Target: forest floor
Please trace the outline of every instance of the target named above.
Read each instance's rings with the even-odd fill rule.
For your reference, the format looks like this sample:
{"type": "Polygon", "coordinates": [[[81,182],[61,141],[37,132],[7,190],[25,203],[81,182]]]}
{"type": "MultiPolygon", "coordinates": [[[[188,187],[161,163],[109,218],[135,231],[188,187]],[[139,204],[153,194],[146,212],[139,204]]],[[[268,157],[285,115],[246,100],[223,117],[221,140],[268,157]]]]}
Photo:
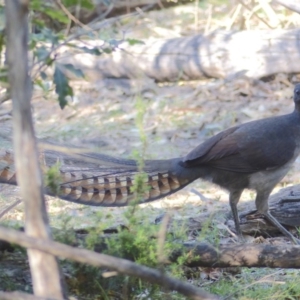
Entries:
{"type": "MultiPolygon", "coordinates": [[[[54,93],[45,97],[38,90],[34,93],[32,108],[37,136],[64,145],[79,146],[103,153],[124,158],[132,157],[134,152],[143,152],[144,158],[162,159],[182,156],[209,137],[229,127],[253,120],[288,113],[293,110],[292,92],[294,87],[291,81],[300,81],[300,77],[279,74],[266,81],[238,78],[233,81],[222,79],[210,79],[198,81],[169,83],[139,82],[135,84],[123,79],[96,79],[92,82],[76,81],[72,83],[76,95],[64,110],[60,109],[54,93]],[[146,108],[143,124],[147,142],[144,149],[136,123],[136,117],[139,112],[138,99],[142,100],[146,108]]],[[[211,292],[230,297],[226,299],[299,299],[300,292],[296,282],[299,273],[295,270],[246,268],[241,268],[236,275],[221,269],[198,269],[199,276],[191,281],[211,292]]],[[[206,182],[197,180],[186,188],[161,200],[140,205],[143,217],[148,216],[151,223],[165,212],[172,212],[172,218],[194,218],[206,211],[210,223],[208,226],[212,231],[214,226],[222,228],[226,213],[230,210],[227,193],[218,187],[206,182]],[[194,192],[196,189],[202,196],[194,192]]],[[[94,227],[104,220],[109,226],[116,226],[124,223],[124,213],[128,208],[111,208],[91,207],[47,197],[47,203],[51,226],[57,229],[82,229],[94,227]]],[[[15,277],[19,287],[21,280],[25,281],[22,288],[30,290],[31,283],[28,279],[28,269],[23,267],[10,272],[12,262],[1,257],[1,266],[6,269],[0,275],[0,288],[4,281],[2,275],[6,278],[15,277]]],[[[274,193],[284,187],[300,183],[300,160],[297,159],[295,166],[275,189],[274,193]]],[[[0,209],[4,209],[13,199],[18,197],[18,189],[6,186],[0,186],[0,209]]],[[[2,220],[7,223],[22,225],[24,218],[22,203],[4,215],[2,220]]],[[[243,210],[253,206],[254,192],[244,191],[238,209],[243,210]]],[[[1,122],[9,127],[11,115],[2,113],[11,111],[11,103],[5,103],[0,107],[1,122]]],[[[169,36],[170,30],[165,33],[158,25],[155,32],[169,36]]],[[[174,25],[173,35],[183,35],[175,28],[180,28],[181,24],[174,25]]],[[[140,38],[148,34],[146,29],[143,35],[137,31],[135,37],[140,38]]],[[[200,237],[205,240],[209,232],[200,237]]],[[[157,13],[156,19],[164,18],[157,13]]],[[[133,29],[129,34],[134,35],[133,29]]]]}

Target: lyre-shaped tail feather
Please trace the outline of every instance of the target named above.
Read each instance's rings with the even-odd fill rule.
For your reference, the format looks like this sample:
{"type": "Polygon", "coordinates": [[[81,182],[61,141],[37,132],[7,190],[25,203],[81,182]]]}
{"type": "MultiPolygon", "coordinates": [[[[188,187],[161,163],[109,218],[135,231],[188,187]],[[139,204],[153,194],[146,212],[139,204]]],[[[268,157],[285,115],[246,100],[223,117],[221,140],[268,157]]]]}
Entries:
{"type": "Polygon", "coordinates": [[[5,151],[0,151],[0,183],[17,184],[16,175],[14,167],[14,161],[13,154],[9,151],[7,151],[3,150],[5,151]]]}
{"type": "MultiPolygon", "coordinates": [[[[128,170],[124,172],[119,171],[114,174],[95,176],[89,177],[83,173],[81,173],[82,178],[80,179],[74,174],[66,172],[61,175],[67,183],[62,184],[59,196],[60,198],[74,202],[90,205],[103,206],[123,206],[128,205],[131,201],[135,199],[135,194],[132,189],[137,172],[132,170],[128,170]]],[[[187,180],[180,179],[169,171],[159,172],[152,172],[146,172],[144,184],[145,184],[145,191],[143,196],[141,202],[149,202],[164,197],[177,191],[189,183],[189,181],[187,180]]]]}
{"type": "MultiPolygon", "coordinates": [[[[126,160],[98,154],[83,154],[80,165],[85,165],[85,159],[88,158],[96,161],[88,163],[89,167],[81,167],[77,164],[78,160],[75,159],[72,166],[62,166],[59,171],[61,177],[59,189],[57,196],[68,201],[89,205],[102,206],[124,206],[136,198],[132,190],[134,184],[135,176],[138,172],[136,162],[132,160],[126,160]],[[108,166],[102,167],[106,161],[108,166]],[[99,161],[99,165],[95,162],[99,161]]],[[[143,196],[142,202],[152,201],[166,196],[179,190],[192,181],[185,178],[180,178],[172,170],[177,163],[177,159],[169,160],[150,160],[145,162],[145,192],[143,196]]],[[[14,168],[13,158],[13,154],[8,151],[0,152],[0,183],[17,184],[16,175],[14,168]]],[[[48,161],[54,162],[51,155],[50,160],[46,152],[41,162],[43,171],[49,166],[48,161]]],[[[53,196],[53,192],[46,186],[46,193],[53,196]]]]}

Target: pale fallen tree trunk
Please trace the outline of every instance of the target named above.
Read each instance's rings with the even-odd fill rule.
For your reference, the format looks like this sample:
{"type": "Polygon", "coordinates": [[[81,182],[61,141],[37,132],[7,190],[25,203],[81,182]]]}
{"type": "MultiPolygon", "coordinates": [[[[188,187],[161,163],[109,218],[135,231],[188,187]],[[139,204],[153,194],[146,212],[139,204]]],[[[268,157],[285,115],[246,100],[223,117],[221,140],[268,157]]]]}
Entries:
{"type": "MultiPolygon", "coordinates": [[[[126,41],[119,45],[112,54],[104,54],[99,57],[88,54],[83,54],[63,56],[58,60],[62,63],[71,63],[83,70],[89,79],[110,78],[141,78],[148,77],[160,81],[192,80],[210,77],[231,79],[237,76],[245,76],[249,78],[256,79],[278,73],[300,73],[300,50],[299,41],[300,29],[293,30],[277,30],[243,31],[237,32],[219,31],[206,35],[200,35],[163,40],[149,40],[142,44],[129,45],[126,41]]],[[[101,48],[101,42],[90,43],[101,48]]],[[[65,49],[69,54],[70,49],[65,49]]]]}
{"type": "Polygon", "coordinates": [[[167,276],[163,272],[140,265],[124,259],[117,258],[103,254],[99,254],[89,250],[83,249],[78,249],[56,242],[49,240],[38,239],[30,237],[23,233],[8,228],[0,227],[0,240],[2,240],[31,249],[34,249],[63,258],[74,260],[78,262],[100,267],[104,267],[118,272],[119,273],[137,277],[146,281],[157,284],[169,290],[174,290],[192,299],[198,300],[205,299],[220,299],[218,296],[210,294],[190,284],[167,276]]]}

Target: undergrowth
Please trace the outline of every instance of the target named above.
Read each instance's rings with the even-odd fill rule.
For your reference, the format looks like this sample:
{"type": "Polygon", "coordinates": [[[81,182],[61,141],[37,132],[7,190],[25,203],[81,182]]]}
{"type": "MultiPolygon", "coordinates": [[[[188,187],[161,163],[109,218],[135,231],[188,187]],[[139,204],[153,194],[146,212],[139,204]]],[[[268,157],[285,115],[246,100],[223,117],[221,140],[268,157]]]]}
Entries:
{"type": "MultiPolygon", "coordinates": [[[[99,248],[100,243],[101,252],[107,254],[131,260],[139,264],[159,269],[177,278],[183,278],[183,259],[169,266],[165,266],[162,262],[159,256],[158,245],[158,239],[164,238],[163,249],[164,257],[168,257],[172,252],[181,247],[178,241],[184,240],[185,234],[185,229],[181,226],[181,231],[177,230],[175,235],[168,233],[162,237],[160,235],[160,226],[150,222],[149,217],[145,211],[139,208],[138,204],[143,200],[143,196],[150,189],[147,185],[148,175],[143,171],[144,167],[144,160],[143,155],[145,152],[147,142],[143,127],[143,118],[146,111],[146,106],[142,98],[138,96],[136,100],[136,107],[137,111],[136,120],[136,125],[139,130],[142,151],[133,154],[138,166],[139,173],[135,176],[132,188],[135,198],[124,212],[125,224],[117,229],[118,233],[105,235],[103,231],[108,226],[107,222],[102,222],[104,219],[100,213],[98,226],[90,230],[85,240],[86,247],[93,250],[99,248]],[[103,243],[98,239],[101,235],[103,239],[103,243]]],[[[70,278],[75,278],[75,280],[67,280],[72,291],[78,295],[97,294],[100,299],[111,299],[111,297],[118,299],[136,299],[146,297],[149,299],[162,299],[163,295],[168,295],[159,287],[152,284],[146,283],[138,278],[124,276],[120,276],[108,270],[100,270],[96,268],[75,263],[67,266],[72,275],[70,278]]],[[[184,299],[175,293],[168,293],[169,299],[184,299]]]]}

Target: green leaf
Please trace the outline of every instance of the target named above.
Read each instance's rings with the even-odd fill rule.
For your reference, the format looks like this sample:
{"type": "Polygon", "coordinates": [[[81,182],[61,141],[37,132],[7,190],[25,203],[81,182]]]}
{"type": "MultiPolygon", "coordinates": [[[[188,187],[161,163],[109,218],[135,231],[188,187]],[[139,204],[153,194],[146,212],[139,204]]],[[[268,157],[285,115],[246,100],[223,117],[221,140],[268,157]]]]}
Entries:
{"type": "Polygon", "coordinates": [[[4,48],[5,44],[5,40],[4,38],[5,34],[4,30],[0,30],[0,56],[4,48]]]}
{"type": "Polygon", "coordinates": [[[7,66],[2,66],[4,67],[0,67],[0,82],[7,83],[8,81],[8,71],[7,66]]]}
{"type": "Polygon", "coordinates": [[[55,58],[47,57],[45,61],[45,63],[47,66],[51,66],[55,60],[55,58]]]}
{"type": "Polygon", "coordinates": [[[29,42],[29,49],[32,50],[36,47],[37,43],[37,41],[31,38],[29,42]]]}
{"type": "Polygon", "coordinates": [[[45,8],[44,13],[53,19],[65,24],[68,24],[69,22],[69,20],[67,16],[62,12],[58,10],[50,9],[46,9],[45,8]]]}
{"type": "Polygon", "coordinates": [[[64,5],[67,7],[76,6],[80,5],[80,6],[85,8],[89,10],[93,10],[95,8],[94,1],[90,0],[81,0],[79,5],[79,1],[77,0],[63,0],[64,5]]]}
{"type": "Polygon", "coordinates": [[[145,44],[143,41],[135,39],[131,39],[129,38],[125,40],[129,43],[129,45],[141,44],[145,44]]]}
{"type": "Polygon", "coordinates": [[[45,175],[45,184],[50,190],[54,195],[58,195],[58,194],[60,190],[60,185],[62,184],[62,180],[60,170],[60,165],[61,164],[57,163],[56,164],[50,167],[47,171],[45,175]]]}
{"type": "Polygon", "coordinates": [[[68,96],[73,97],[73,89],[70,87],[68,78],[67,78],[58,65],[56,65],[53,77],[53,82],[55,85],[55,91],[58,96],[59,106],[60,104],[61,109],[63,109],[68,103],[66,97],[68,96]]]}
{"type": "Polygon", "coordinates": [[[99,56],[103,53],[101,49],[100,51],[98,48],[99,47],[89,48],[85,46],[77,46],[71,43],[69,44],[68,45],[68,46],[78,49],[85,53],[92,54],[98,56],[99,56]]]}
{"type": "Polygon", "coordinates": [[[3,5],[0,5],[0,29],[2,32],[5,28],[5,9],[3,5]]]}
{"type": "Polygon", "coordinates": [[[33,24],[41,28],[45,27],[46,25],[44,20],[34,18],[32,21],[32,25],[33,24]]]}
{"type": "Polygon", "coordinates": [[[37,78],[34,82],[36,85],[40,87],[43,91],[47,93],[49,90],[49,84],[46,82],[42,80],[38,79],[37,78]]]}
{"type": "Polygon", "coordinates": [[[104,53],[109,54],[110,54],[112,53],[112,49],[110,48],[104,48],[102,49],[104,53]]]}
{"type": "Polygon", "coordinates": [[[42,47],[37,47],[35,51],[34,50],[34,54],[39,60],[43,60],[47,58],[49,54],[49,52],[47,48],[44,46],[40,46],[42,47]]]}
{"type": "Polygon", "coordinates": [[[42,8],[42,2],[39,0],[34,0],[30,1],[30,10],[35,10],[40,11],[42,8]]]}
{"type": "Polygon", "coordinates": [[[45,80],[46,80],[48,76],[47,75],[44,71],[41,71],[40,74],[42,79],[45,80]]]}
{"type": "Polygon", "coordinates": [[[63,64],[62,66],[73,73],[74,74],[78,77],[83,78],[84,78],[84,74],[81,69],[77,68],[75,68],[73,64],[63,64]]]}
{"type": "Polygon", "coordinates": [[[57,45],[62,38],[60,34],[59,33],[55,33],[51,30],[47,28],[42,28],[39,34],[36,34],[32,36],[32,38],[38,41],[42,41],[51,42],[53,46],[54,45],[57,45]]]}

